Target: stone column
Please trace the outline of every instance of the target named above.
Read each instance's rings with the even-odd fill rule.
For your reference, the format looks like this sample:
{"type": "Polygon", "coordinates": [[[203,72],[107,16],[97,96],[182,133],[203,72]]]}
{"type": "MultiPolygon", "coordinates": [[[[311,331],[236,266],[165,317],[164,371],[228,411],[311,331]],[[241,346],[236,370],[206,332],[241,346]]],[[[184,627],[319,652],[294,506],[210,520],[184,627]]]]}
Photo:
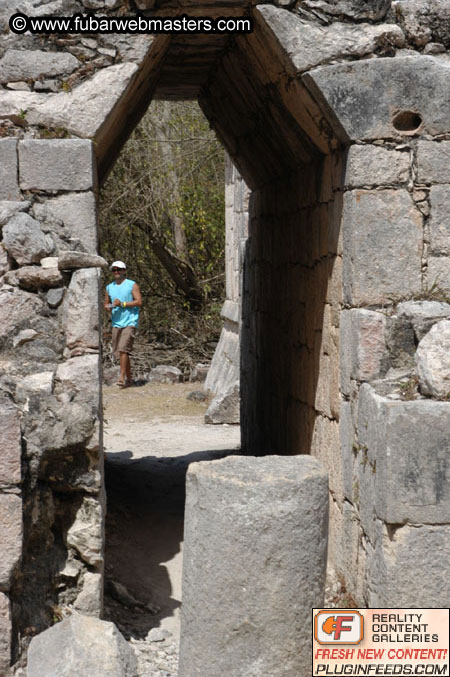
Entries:
{"type": "Polygon", "coordinates": [[[235,456],[212,462],[191,464],[187,476],[187,488],[183,569],[183,596],[179,677],[298,677],[307,677],[311,668],[311,608],[322,606],[327,551],[328,507],[328,487],[327,474],[318,461],[310,456],[269,456],[257,458],[235,456]]]}

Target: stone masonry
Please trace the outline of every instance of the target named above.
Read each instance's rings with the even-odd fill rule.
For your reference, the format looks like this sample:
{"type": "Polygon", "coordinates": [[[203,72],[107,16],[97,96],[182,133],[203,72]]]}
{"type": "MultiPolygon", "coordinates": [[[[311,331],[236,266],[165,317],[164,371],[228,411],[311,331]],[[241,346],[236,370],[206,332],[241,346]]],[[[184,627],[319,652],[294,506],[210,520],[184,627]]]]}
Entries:
{"type": "MultiPolygon", "coordinates": [[[[0,401],[3,449],[0,465],[0,520],[3,556],[0,566],[0,672],[16,659],[32,635],[49,626],[59,609],[74,608],[95,615],[101,614],[104,492],[102,472],[99,361],[99,268],[106,264],[97,254],[96,191],[152,98],[197,98],[235,166],[227,172],[227,292],[223,349],[230,365],[237,355],[239,321],[241,350],[240,384],[243,451],[250,456],[312,454],[329,470],[330,524],[329,558],[357,602],[374,606],[449,606],[449,471],[448,332],[450,283],[449,196],[450,111],[449,10],[446,0],[368,0],[298,0],[246,4],[255,28],[249,35],[15,35],[8,30],[8,18],[17,8],[17,0],[4,0],[0,9],[0,401]],[[238,303],[242,265],[242,311],[238,303]]],[[[118,15],[131,11],[122,0],[24,0],[19,9],[29,15],[66,14],[87,10],[118,15]]],[[[136,4],[145,14],[183,13],[232,17],[240,10],[232,0],[187,2],[140,0],[136,4]]],[[[216,395],[230,375],[236,389],[236,366],[224,369],[217,356],[208,386],[216,395]]]]}

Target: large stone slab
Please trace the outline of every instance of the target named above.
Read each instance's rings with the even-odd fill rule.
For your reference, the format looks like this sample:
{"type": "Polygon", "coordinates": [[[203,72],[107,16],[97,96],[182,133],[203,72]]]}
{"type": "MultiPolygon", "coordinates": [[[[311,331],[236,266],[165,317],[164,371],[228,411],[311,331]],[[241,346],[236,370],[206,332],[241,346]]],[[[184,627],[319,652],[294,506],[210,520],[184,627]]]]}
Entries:
{"type": "Polygon", "coordinates": [[[12,623],[10,607],[10,603],[8,597],[2,593],[0,593],[0,675],[7,675],[10,667],[11,659],[11,635],[12,623]]]}
{"type": "Polygon", "coordinates": [[[18,164],[17,153],[17,140],[13,138],[0,138],[0,200],[14,201],[20,199],[20,192],[17,179],[17,168],[18,164]]]}
{"type": "Polygon", "coordinates": [[[65,297],[63,309],[66,340],[66,344],[72,356],[80,355],[86,352],[98,352],[99,348],[99,274],[96,268],[79,269],[73,275],[65,297]]]}
{"type": "Polygon", "coordinates": [[[346,192],[344,196],[343,223],[344,252],[343,269],[344,301],[353,305],[365,305],[380,304],[419,292],[421,288],[422,218],[407,191],[401,189],[373,191],[357,190],[346,192]]]}
{"type": "Polygon", "coordinates": [[[407,180],[410,166],[409,152],[402,152],[368,144],[360,145],[354,144],[349,149],[346,163],[344,183],[348,188],[367,187],[403,183],[407,180]]]}
{"type": "Polygon", "coordinates": [[[0,447],[1,451],[0,460],[0,485],[18,484],[21,480],[21,441],[20,418],[18,409],[8,398],[0,398],[0,419],[2,423],[0,427],[0,447]]]}
{"type": "Polygon", "coordinates": [[[370,59],[335,65],[322,66],[304,75],[303,80],[315,97],[322,101],[323,106],[328,108],[330,121],[335,120],[335,131],[339,136],[346,135],[350,140],[388,138],[398,133],[393,125],[395,114],[401,111],[418,112],[423,120],[423,129],[433,135],[450,131],[450,88],[448,82],[448,65],[432,56],[417,56],[370,59]],[[434,94],[440,92],[439,98],[434,94]]]}
{"type": "Polygon", "coordinates": [[[29,139],[19,142],[19,167],[20,185],[22,189],[59,190],[75,191],[91,189],[95,183],[92,144],[89,140],[81,139],[53,139],[49,140],[35,139],[29,139]]]}
{"type": "Polygon", "coordinates": [[[322,603],[327,542],[328,506],[327,476],[319,462],[308,456],[286,457],[267,456],[262,458],[248,457],[231,457],[218,461],[191,464],[188,471],[183,566],[183,598],[179,676],[184,677],[198,675],[239,677],[243,675],[307,675],[310,670],[310,607],[322,603]]]}
{"type": "Polygon", "coordinates": [[[60,75],[67,75],[71,73],[81,64],[76,57],[71,54],[63,52],[47,52],[39,50],[25,50],[7,49],[0,61],[0,82],[5,83],[31,79],[36,81],[40,76],[53,77],[60,75]]]}
{"type": "Polygon", "coordinates": [[[4,494],[0,493],[0,513],[1,535],[0,579],[0,590],[4,591],[8,590],[13,572],[19,561],[22,553],[22,501],[20,497],[14,494],[4,494]]]}
{"type": "Polygon", "coordinates": [[[417,144],[417,178],[420,183],[450,183],[450,141],[444,141],[438,142],[426,140],[419,140],[417,144]]]}
{"type": "Polygon", "coordinates": [[[32,640],[28,650],[27,677],[77,677],[82,675],[100,677],[137,677],[137,661],[133,650],[113,623],[76,613],[31,639],[32,640]]]}
{"type": "Polygon", "coordinates": [[[354,25],[337,21],[326,26],[304,20],[289,11],[269,4],[257,6],[256,11],[261,14],[289,57],[296,71],[302,73],[320,64],[327,63],[331,60],[346,57],[362,57],[375,51],[379,46],[383,46],[388,43],[401,48],[405,41],[403,32],[399,26],[392,24],[373,25],[361,23],[354,25]]]}
{"type": "Polygon", "coordinates": [[[357,308],[359,309],[342,310],[340,328],[340,354],[341,388],[346,395],[350,394],[350,379],[361,381],[370,381],[380,376],[387,370],[388,360],[386,341],[386,316],[379,312],[357,308]]]}
{"type": "Polygon", "coordinates": [[[431,210],[430,227],[430,252],[434,255],[450,255],[450,215],[448,207],[450,203],[450,184],[432,186],[430,193],[431,210]]]}
{"type": "Polygon", "coordinates": [[[435,324],[419,343],[415,356],[416,367],[419,379],[419,387],[421,392],[426,395],[441,399],[448,399],[450,396],[450,320],[441,320],[435,324]]]}
{"type": "Polygon", "coordinates": [[[52,252],[54,245],[50,237],[45,235],[41,230],[39,222],[27,214],[23,213],[18,213],[10,219],[3,228],[3,242],[9,254],[21,265],[32,263],[39,263],[40,260],[52,252]]]}
{"type": "Polygon", "coordinates": [[[92,254],[96,254],[97,248],[97,228],[96,201],[94,193],[90,192],[84,193],[68,193],[46,201],[40,204],[34,205],[34,211],[37,217],[51,225],[52,221],[62,222],[72,238],[82,243],[86,251],[92,254]]]}

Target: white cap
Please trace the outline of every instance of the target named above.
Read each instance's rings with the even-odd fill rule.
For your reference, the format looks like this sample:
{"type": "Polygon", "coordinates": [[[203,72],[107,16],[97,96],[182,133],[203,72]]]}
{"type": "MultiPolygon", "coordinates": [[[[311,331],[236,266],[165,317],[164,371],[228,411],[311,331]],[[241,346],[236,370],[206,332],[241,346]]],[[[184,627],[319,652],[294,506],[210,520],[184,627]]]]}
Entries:
{"type": "Polygon", "coordinates": [[[118,260],[118,261],[113,262],[111,266],[110,267],[111,269],[116,267],[117,268],[121,268],[126,269],[126,264],[122,261],[118,260]]]}

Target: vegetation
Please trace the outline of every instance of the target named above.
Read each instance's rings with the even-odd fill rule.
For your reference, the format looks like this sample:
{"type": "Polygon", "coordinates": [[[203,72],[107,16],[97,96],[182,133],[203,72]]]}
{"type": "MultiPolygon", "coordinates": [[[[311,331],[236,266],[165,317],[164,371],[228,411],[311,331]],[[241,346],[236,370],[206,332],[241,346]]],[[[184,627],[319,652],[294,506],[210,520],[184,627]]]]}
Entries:
{"type": "Polygon", "coordinates": [[[125,146],[101,193],[100,223],[101,253],[109,262],[119,258],[127,263],[130,278],[138,282],[142,290],[144,302],[140,329],[149,341],[159,341],[174,347],[186,346],[200,358],[210,355],[220,330],[220,308],[224,298],[224,152],[196,103],[154,102],[125,146]]]}

